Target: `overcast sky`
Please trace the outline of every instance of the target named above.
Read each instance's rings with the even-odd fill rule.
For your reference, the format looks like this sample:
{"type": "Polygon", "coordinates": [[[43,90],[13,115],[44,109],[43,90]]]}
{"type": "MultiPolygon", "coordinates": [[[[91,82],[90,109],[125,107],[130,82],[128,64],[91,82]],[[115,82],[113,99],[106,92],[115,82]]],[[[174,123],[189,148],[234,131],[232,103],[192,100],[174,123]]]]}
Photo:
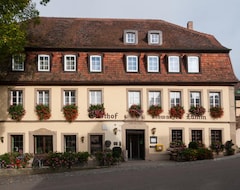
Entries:
{"type": "Polygon", "coordinates": [[[214,35],[219,42],[224,46],[231,49],[230,55],[234,71],[239,80],[240,78],[240,25],[239,21],[240,17],[240,0],[161,0],[50,0],[50,3],[45,6],[39,6],[39,0],[32,0],[37,3],[37,8],[40,12],[40,16],[57,17],[70,17],[93,18],[125,18],[156,19],[161,19],[181,26],[186,27],[188,21],[193,21],[193,26],[194,30],[214,35]]]}

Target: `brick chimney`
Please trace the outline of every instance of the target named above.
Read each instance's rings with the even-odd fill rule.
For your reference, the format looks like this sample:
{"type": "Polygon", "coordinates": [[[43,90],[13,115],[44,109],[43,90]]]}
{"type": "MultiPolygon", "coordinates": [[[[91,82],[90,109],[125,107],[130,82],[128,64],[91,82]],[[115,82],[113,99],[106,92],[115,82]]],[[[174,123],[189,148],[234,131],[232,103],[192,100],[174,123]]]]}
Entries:
{"type": "Polygon", "coordinates": [[[188,21],[187,24],[187,29],[193,30],[193,21],[188,21]]]}

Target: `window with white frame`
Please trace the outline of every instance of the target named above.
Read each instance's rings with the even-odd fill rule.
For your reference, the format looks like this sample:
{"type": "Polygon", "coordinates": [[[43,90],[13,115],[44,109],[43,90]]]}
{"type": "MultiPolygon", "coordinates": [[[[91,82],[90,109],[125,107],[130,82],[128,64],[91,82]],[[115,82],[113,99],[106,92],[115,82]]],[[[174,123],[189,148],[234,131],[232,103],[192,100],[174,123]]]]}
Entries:
{"type": "Polygon", "coordinates": [[[90,90],[89,93],[89,104],[91,105],[95,105],[102,104],[102,91],[100,90],[90,90]]]}
{"type": "Polygon", "coordinates": [[[124,42],[128,44],[137,44],[138,42],[138,40],[137,31],[131,30],[127,30],[125,31],[124,32],[124,42]]]}
{"type": "Polygon", "coordinates": [[[176,73],[180,72],[180,61],[179,56],[168,56],[168,72],[176,73]]]}
{"type": "Polygon", "coordinates": [[[49,90],[37,90],[37,104],[49,105],[49,90]]]}
{"type": "Polygon", "coordinates": [[[170,92],[170,106],[171,108],[175,106],[181,105],[181,92],[177,91],[174,91],[170,92]]]}
{"type": "Polygon", "coordinates": [[[149,31],[148,34],[148,44],[153,45],[161,45],[162,43],[162,32],[160,31],[149,31]]]}
{"type": "Polygon", "coordinates": [[[220,96],[220,92],[210,92],[209,95],[210,104],[210,108],[215,107],[220,107],[221,105],[220,96]]]}
{"type": "Polygon", "coordinates": [[[64,58],[64,71],[76,71],[76,56],[74,55],[65,55],[64,58]]]}
{"type": "Polygon", "coordinates": [[[38,71],[50,71],[50,56],[48,55],[38,55],[38,71]]]}
{"type": "Polygon", "coordinates": [[[190,107],[195,106],[193,107],[200,106],[201,106],[201,93],[196,91],[194,92],[190,92],[190,107]]]}
{"type": "Polygon", "coordinates": [[[63,101],[64,106],[65,105],[75,105],[76,103],[76,91],[74,90],[64,90],[63,93],[64,97],[63,98],[64,103],[63,101]]]}
{"type": "Polygon", "coordinates": [[[90,71],[93,72],[101,72],[102,70],[102,65],[101,56],[96,55],[92,55],[91,57],[90,55],[90,71]]]}
{"type": "Polygon", "coordinates": [[[161,92],[159,91],[150,91],[149,90],[148,95],[149,103],[148,101],[149,105],[149,106],[154,105],[161,105],[161,92]]]}
{"type": "Polygon", "coordinates": [[[147,59],[147,64],[148,72],[159,72],[159,57],[157,56],[148,56],[147,59]]]}
{"type": "Polygon", "coordinates": [[[23,149],[23,135],[11,135],[11,152],[22,152],[22,154],[24,150],[23,149]]]}
{"type": "Polygon", "coordinates": [[[199,73],[200,70],[199,65],[200,67],[199,61],[199,57],[195,56],[188,56],[187,59],[187,65],[188,73],[199,73]]]}
{"type": "Polygon", "coordinates": [[[127,65],[127,72],[138,72],[138,57],[136,56],[128,56],[126,57],[127,61],[126,59],[127,65]]]}
{"type": "Polygon", "coordinates": [[[19,104],[23,105],[23,91],[21,90],[14,90],[10,91],[10,105],[19,105],[19,104]]]}
{"type": "Polygon", "coordinates": [[[15,71],[23,71],[24,69],[25,55],[23,54],[16,54],[12,56],[12,70],[15,71]]]}
{"type": "Polygon", "coordinates": [[[139,91],[128,91],[128,108],[129,108],[133,105],[141,105],[141,92],[139,91]]]}

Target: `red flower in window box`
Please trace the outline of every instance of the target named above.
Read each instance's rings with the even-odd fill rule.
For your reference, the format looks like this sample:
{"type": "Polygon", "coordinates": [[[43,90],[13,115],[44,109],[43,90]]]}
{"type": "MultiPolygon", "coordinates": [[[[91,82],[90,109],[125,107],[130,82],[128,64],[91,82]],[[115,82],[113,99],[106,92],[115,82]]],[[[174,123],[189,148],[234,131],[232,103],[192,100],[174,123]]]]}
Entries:
{"type": "Polygon", "coordinates": [[[149,113],[152,117],[156,116],[159,116],[163,111],[160,105],[151,105],[148,110],[148,115],[149,113]]]}
{"type": "Polygon", "coordinates": [[[222,108],[219,106],[214,106],[216,107],[211,107],[210,110],[210,116],[213,118],[221,118],[222,117],[224,112],[223,113],[223,108],[222,108]]]}
{"type": "Polygon", "coordinates": [[[40,121],[41,120],[46,120],[50,118],[51,116],[50,109],[48,105],[38,104],[35,109],[38,117],[40,121]]]}
{"type": "Polygon", "coordinates": [[[128,111],[131,117],[139,118],[142,114],[143,112],[140,105],[133,104],[133,106],[132,104],[128,111]]]}
{"type": "Polygon", "coordinates": [[[72,122],[73,121],[77,118],[78,114],[78,107],[75,105],[66,105],[63,107],[63,111],[65,118],[68,122],[72,122]]]}
{"type": "Polygon", "coordinates": [[[200,116],[204,115],[205,111],[206,111],[204,107],[200,106],[191,106],[190,110],[189,108],[189,113],[193,116],[195,116],[200,117],[200,116]]]}
{"type": "Polygon", "coordinates": [[[105,114],[105,111],[104,104],[98,104],[94,105],[90,105],[89,109],[88,110],[88,114],[89,118],[103,118],[105,114]]]}
{"type": "Polygon", "coordinates": [[[179,105],[172,107],[169,111],[170,117],[175,118],[182,119],[183,115],[184,115],[185,111],[183,107],[179,105]]]}

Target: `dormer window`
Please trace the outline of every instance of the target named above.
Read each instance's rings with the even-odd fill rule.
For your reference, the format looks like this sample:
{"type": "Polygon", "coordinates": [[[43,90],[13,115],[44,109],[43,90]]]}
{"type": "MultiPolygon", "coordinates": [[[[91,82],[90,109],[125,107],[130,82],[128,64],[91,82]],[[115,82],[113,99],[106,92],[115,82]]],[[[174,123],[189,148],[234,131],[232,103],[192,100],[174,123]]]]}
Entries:
{"type": "Polygon", "coordinates": [[[179,73],[180,71],[180,61],[179,56],[168,56],[168,72],[171,73],[179,73]]]}
{"type": "Polygon", "coordinates": [[[50,56],[48,55],[38,55],[38,71],[50,71],[50,56]]]}
{"type": "Polygon", "coordinates": [[[137,31],[133,30],[127,30],[125,31],[124,32],[124,43],[129,44],[137,44],[138,42],[138,35],[137,31]]]}
{"type": "Polygon", "coordinates": [[[76,56],[74,55],[65,55],[64,58],[64,71],[76,71],[76,56]]]}
{"type": "Polygon", "coordinates": [[[199,57],[195,56],[188,56],[187,59],[187,67],[188,73],[199,73],[200,71],[199,57]]]}
{"type": "Polygon", "coordinates": [[[147,68],[148,72],[159,72],[159,57],[157,56],[148,56],[147,59],[147,68]]]}
{"type": "Polygon", "coordinates": [[[154,31],[149,31],[148,34],[148,44],[151,45],[161,45],[162,43],[162,33],[161,31],[157,31],[153,30],[154,31]]]}
{"type": "Polygon", "coordinates": [[[25,56],[26,58],[25,54],[16,54],[12,56],[12,70],[15,71],[24,71],[24,68],[25,56]]]}
{"type": "Polygon", "coordinates": [[[138,72],[138,57],[136,56],[127,56],[126,59],[126,66],[127,72],[138,72]]]}
{"type": "Polygon", "coordinates": [[[90,72],[102,72],[102,60],[101,56],[97,55],[93,55],[91,56],[90,57],[90,72]]]}

